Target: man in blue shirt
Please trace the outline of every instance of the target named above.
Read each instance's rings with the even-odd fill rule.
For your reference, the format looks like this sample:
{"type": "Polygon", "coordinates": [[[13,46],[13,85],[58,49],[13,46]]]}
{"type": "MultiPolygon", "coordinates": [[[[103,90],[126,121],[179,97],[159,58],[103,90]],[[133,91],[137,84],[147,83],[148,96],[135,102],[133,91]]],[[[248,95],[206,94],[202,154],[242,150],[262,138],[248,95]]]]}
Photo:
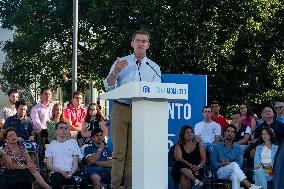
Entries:
{"type": "Polygon", "coordinates": [[[21,100],[15,103],[17,113],[14,115],[7,118],[4,125],[4,129],[7,129],[8,127],[12,127],[16,129],[16,133],[18,137],[18,141],[22,143],[25,139],[26,140],[34,141],[34,133],[32,124],[30,120],[26,116],[27,109],[27,105],[25,101],[21,100]]]}
{"type": "Polygon", "coordinates": [[[87,163],[87,165],[85,169],[91,176],[90,177],[95,187],[96,188],[100,188],[100,180],[104,183],[110,183],[111,177],[111,173],[112,159],[111,161],[112,154],[109,148],[105,146],[104,141],[103,132],[100,128],[96,128],[91,132],[91,136],[93,140],[93,145],[89,146],[84,149],[85,158],[87,163]]]}
{"type": "MultiPolygon", "coordinates": [[[[155,82],[161,82],[161,76],[160,67],[146,56],[146,52],[150,45],[150,37],[148,33],[144,31],[138,31],[133,34],[131,44],[134,50],[134,54],[129,55],[121,58],[117,58],[116,62],[111,67],[108,77],[104,81],[104,85],[107,91],[108,91],[121,86],[127,83],[138,81],[155,82]]],[[[111,119],[112,127],[113,155],[112,174],[112,185],[114,189],[118,189],[123,179],[124,179],[124,183],[125,189],[130,189],[132,186],[132,138],[132,117],[131,100],[120,100],[114,102],[112,109],[112,121],[111,119]]]]}
{"type": "Polygon", "coordinates": [[[230,179],[232,182],[232,188],[235,189],[240,189],[240,183],[243,183],[247,188],[252,189],[259,189],[262,187],[251,184],[243,172],[240,168],[243,162],[243,156],[242,149],[238,144],[234,144],[233,142],[234,138],[236,135],[237,130],[235,126],[231,124],[225,129],[224,136],[224,142],[218,144],[214,146],[214,150],[213,148],[211,155],[211,160],[212,166],[214,171],[216,171],[217,177],[221,179],[230,179]]]}

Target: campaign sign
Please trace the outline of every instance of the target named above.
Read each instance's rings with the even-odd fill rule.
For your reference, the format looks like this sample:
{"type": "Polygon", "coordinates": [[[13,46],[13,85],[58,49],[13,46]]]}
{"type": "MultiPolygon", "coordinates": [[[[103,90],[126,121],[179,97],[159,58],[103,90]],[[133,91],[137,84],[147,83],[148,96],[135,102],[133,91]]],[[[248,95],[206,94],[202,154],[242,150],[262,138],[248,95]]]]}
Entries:
{"type": "Polygon", "coordinates": [[[188,99],[188,88],[186,84],[166,83],[149,82],[145,82],[141,81],[143,82],[138,82],[138,85],[140,85],[140,92],[139,96],[149,98],[156,98],[154,99],[160,98],[164,99],[165,98],[170,100],[171,99],[188,99]]]}
{"type": "MultiPolygon", "coordinates": [[[[194,127],[194,125],[202,120],[202,113],[201,113],[203,106],[207,104],[207,75],[177,74],[162,74],[163,83],[188,84],[188,90],[184,89],[182,85],[178,88],[174,88],[168,87],[167,88],[159,87],[157,88],[153,82],[154,89],[152,90],[150,86],[142,86],[142,93],[146,94],[154,91],[156,95],[162,93],[165,95],[182,95],[180,96],[188,95],[188,100],[179,100],[175,102],[170,102],[168,107],[169,107],[168,133],[168,148],[177,143],[179,133],[182,126],[187,124],[194,127]]],[[[112,143],[111,134],[110,134],[108,142],[107,141],[109,147],[112,148],[112,143]]],[[[109,115],[111,115],[112,101],[109,101],[109,115]]],[[[111,133],[111,116],[110,118],[109,128],[111,133]]]]}
{"type": "Polygon", "coordinates": [[[194,125],[202,120],[202,112],[201,114],[202,109],[207,103],[207,75],[179,74],[163,74],[162,77],[164,83],[188,84],[188,100],[183,100],[175,102],[169,102],[169,109],[168,132],[168,148],[177,143],[180,130],[182,126],[187,125],[194,127],[194,125]]]}

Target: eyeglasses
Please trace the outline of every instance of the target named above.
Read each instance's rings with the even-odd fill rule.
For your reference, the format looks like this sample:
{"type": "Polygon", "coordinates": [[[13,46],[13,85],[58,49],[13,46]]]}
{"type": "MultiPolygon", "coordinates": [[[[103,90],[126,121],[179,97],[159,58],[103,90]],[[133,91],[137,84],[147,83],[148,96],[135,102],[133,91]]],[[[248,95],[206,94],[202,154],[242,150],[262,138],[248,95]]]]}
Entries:
{"type": "Polygon", "coordinates": [[[277,107],[273,107],[276,109],[282,109],[283,107],[284,106],[281,106],[277,107]]]}
{"type": "Polygon", "coordinates": [[[150,41],[146,40],[135,39],[134,42],[139,43],[145,44],[149,42],[150,41]]]}

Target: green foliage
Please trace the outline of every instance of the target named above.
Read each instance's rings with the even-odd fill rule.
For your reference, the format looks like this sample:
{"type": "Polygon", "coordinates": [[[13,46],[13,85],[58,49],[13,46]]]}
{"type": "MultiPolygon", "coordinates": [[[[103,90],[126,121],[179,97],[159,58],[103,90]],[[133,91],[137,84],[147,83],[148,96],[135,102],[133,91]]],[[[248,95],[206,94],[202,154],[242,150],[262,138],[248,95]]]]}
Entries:
{"type": "MultiPolygon", "coordinates": [[[[131,53],[130,38],[133,32],[139,29],[145,29],[151,33],[151,46],[147,55],[161,66],[163,73],[179,73],[204,74],[208,75],[208,92],[209,100],[217,98],[230,113],[238,103],[247,102],[257,109],[265,105],[269,105],[275,100],[283,97],[283,62],[284,2],[276,0],[265,0],[261,1],[253,0],[242,1],[218,0],[142,0],[138,1],[128,0],[79,0],[79,33],[78,74],[79,88],[86,89],[88,80],[93,79],[97,88],[102,88],[102,81],[106,76],[110,67],[117,56],[123,56],[131,53]]],[[[13,42],[5,44],[5,50],[9,55],[2,71],[3,82],[24,88],[35,82],[35,76],[38,75],[40,86],[49,84],[55,87],[62,86],[67,91],[71,91],[71,80],[65,81],[63,77],[71,78],[72,40],[72,1],[62,0],[0,0],[0,19],[6,29],[16,27],[16,34],[13,42]]]]}

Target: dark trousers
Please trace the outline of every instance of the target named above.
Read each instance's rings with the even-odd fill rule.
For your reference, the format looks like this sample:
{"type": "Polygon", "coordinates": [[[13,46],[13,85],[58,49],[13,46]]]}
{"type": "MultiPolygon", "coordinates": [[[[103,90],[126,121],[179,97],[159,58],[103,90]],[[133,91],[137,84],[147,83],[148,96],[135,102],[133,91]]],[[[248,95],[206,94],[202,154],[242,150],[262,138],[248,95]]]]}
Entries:
{"type": "Polygon", "coordinates": [[[43,129],[41,132],[36,134],[35,138],[36,142],[39,146],[38,152],[39,162],[41,164],[43,164],[43,162],[45,155],[45,144],[48,142],[47,137],[48,139],[48,134],[46,129],[43,129]]]}
{"type": "MultiPolygon", "coordinates": [[[[16,184],[6,186],[8,187],[4,186],[3,188],[5,189],[5,187],[8,189],[32,189],[32,184],[24,183],[18,183],[16,184]]],[[[2,184],[0,187],[2,189],[2,184]]]]}
{"type": "MultiPolygon", "coordinates": [[[[51,185],[52,185],[52,189],[62,189],[62,185],[77,185],[76,182],[75,178],[77,177],[73,176],[69,179],[66,179],[61,173],[57,172],[53,173],[52,173],[50,177],[51,185]]],[[[80,183],[80,189],[87,189],[88,187],[88,178],[82,178],[82,181],[80,183]]]]}
{"type": "Polygon", "coordinates": [[[3,189],[7,189],[8,188],[5,180],[2,176],[1,174],[0,176],[0,188],[3,189]]]}

